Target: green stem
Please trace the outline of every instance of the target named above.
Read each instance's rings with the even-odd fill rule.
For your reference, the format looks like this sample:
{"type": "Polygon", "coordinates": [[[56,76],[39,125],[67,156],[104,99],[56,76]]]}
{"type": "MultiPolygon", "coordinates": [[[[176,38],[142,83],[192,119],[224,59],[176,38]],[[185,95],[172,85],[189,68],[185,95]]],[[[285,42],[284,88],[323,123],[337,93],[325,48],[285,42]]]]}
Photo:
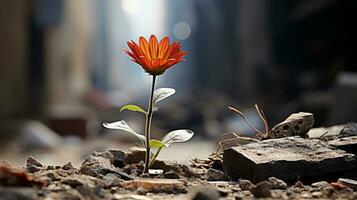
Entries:
{"type": "Polygon", "coordinates": [[[150,162],[150,166],[149,164],[150,167],[154,162],[158,156],[162,148],[162,147],[158,149],[153,157],[150,162]]]}
{"type": "Polygon", "coordinates": [[[146,116],[145,130],[146,144],[145,143],[146,151],[145,162],[144,173],[148,173],[150,161],[150,148],[149,144],[150,142],[150,138],[151,124],[153,112],[153,99],[155,84],[156,77],[157,76],[153,75],[152,84],[151,90],[149,103],[148,110],[146,116]]]}

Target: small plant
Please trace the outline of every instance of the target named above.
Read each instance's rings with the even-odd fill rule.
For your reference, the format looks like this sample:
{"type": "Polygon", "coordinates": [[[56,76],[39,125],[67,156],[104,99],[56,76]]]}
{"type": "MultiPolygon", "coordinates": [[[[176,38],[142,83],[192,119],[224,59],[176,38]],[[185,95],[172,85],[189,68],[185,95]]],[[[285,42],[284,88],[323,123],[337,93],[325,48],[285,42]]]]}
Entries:
{"type": "Polygon", "coordinates": [[[152,76],[152,82],[149,103],[147,111],[136,105],[126,105],[121,108],[120,111],[128,110],[142,113],[146,115],[145,131],[144,135],[136,133],[124,120],[111,123],[104,123],[103,126],[110,129],[117,129],[126,131],[136,136],[142,143],[146,150],[144,173],[147,173],[151,163],[156,159],[163,147],[169,147],[172,143],[188,141],[194,134],[191,130],[184,129],[172,131],[167,134],[160,140],[151,139],[150,132],[151,134],[151,126],[153,113],[158,110],[158,102],[174,94],[176,89],[168,88],[160,88],[155,90],[155,85],[156,77],[163,74],[170,67],[182,61],[187,52],[181,50],[181,45],[177,42],[173,42],[171,45],[169,38],[165,36],[159,43],[155,35],[151,35],[148,42],[144,37],[139,37],[139,45],[133,41],[126,42],[131,50],[123,50],[130,56],[132,61],[140,65],[148,74],[152,76]],[[151,158],[150,148],[156,148],[156,152],[151,158]]]}

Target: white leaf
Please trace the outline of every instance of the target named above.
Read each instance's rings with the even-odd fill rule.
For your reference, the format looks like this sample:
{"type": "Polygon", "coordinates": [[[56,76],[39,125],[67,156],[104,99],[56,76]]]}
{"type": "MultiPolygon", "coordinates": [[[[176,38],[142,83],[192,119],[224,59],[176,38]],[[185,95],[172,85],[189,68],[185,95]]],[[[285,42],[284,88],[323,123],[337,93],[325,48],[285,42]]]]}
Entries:
{"type": "Polygon", "coordinates": [[[154,91],[154,95],[153,98],[154,104],[156,104],[160,101],[174,94],[175,93],[175,89],[171,88],[159,88],[154,91]]]}
{"type": "Polygon", "coordinates": [[[130,133],[131,133],[137,137],[143,142],[145,142],[146,141],[145,136],[142,135],[137,133],[132,129],[130,127],[124,120],[120,120],[122,121],[119,121],[111,123],[103,123],[103,126],[109,129],[114,129],[126,131],[130,133]]]}
{"type": "Polygon", "coordinates": [[[180,142],[184,142],[190,140],[194,134],[195,133],[190,130],[182,129],[181,130],[177,130],[169,132],[168,134],[164,136],[164,138],[160,141],[163,143],[168,147],[171,145],[169,144],[180,142]]]}

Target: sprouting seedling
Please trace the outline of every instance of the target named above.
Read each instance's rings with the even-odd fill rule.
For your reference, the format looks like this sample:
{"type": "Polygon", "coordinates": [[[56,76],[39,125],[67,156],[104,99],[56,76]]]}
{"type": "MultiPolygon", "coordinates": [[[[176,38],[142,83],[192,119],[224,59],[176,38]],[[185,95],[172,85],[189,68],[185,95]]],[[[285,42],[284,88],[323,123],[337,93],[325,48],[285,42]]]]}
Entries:
{"type": "Polygon", "coordinates": [[[244,113],[235,108],[231,106],[227,107],[231,110],[241,116],[248,126],[253,129],[256,133],[256,136],[261,139],[264,139],[268,137],[269,131],[269,126],[265,115],[262,109],[261,110],[257,104],[255,104],[255,108],[259,116],[263,122],[264,124],[265,129],[264,132],[263,132],[259,130],[250,123],[245,116],[244,113]]]}
{"type": "Polygon", "coordinates": [[[108,128],[124,130],[138,137],[144,145],[146,149],[145,164],[143,173],[147,173],[151,162],[156,159],[162,148],[170,146],[171,143],[178,142],[183,142],[188,140],[193,136],[193,132],[189,130],[179,130],[168,133],[161,141],[157,140],[152,140],[150,135],[153,113],[158,110],[157,103],[162,100],[174,94],[175,90],[171,88],[160,88],[155,91],[155,84],[157,76],[161,75],[172,66],[182,61],[187,52],[181,50],[181,45],[177,42],[170,43],[169,37],[164,37],[159,43],[156,36],[152,35],[148,41],[143,37],[139,37],[139,44],[133,41],[127,43],[130,50],[123,50],[132,58],[130,59],[140,65],[148,74],[152,76],[152,84],[151,86],[149,103],[147,111],[135,105],[126,105],[121,108],[121,111],[126,110],[138,112],[145,114],[146,118],[144,135],[139,134],[129,127],[129,126],[125,121],[121,121],[112,123],[104,123],[103,125],[108,128]],[[157,148],[157,150],[154,157],[150,157],[150,148],[157,148]]]}
{"type": "MultiPolygon", "coordinates": [[[[170,147],[171,144],[175,143],[184,142],[190,140],[194,134],[192,131],[185,129],[178,130],[172,131],[168,133],[160,140],[150,139],[149,144],[150,148],[155,148],[157,149],[155,153],[151,158],[150,163],[152,163],[158,156],[161,151],[163,147],[170,147]]],[[[145,136],[136,132],[123,120],[120,121],[111,123],[104,123],[103,126],[107,128],[112,129],[122,130],[132,134],[139,139],[145,147],[146,140],[145,136]]],[[[158,111],[158,107],[157,103],[162,100],[163,100],[172,95],[175,94],[175,90],[171,88],[159,88],[154,91],[153,106],[158,111]]],[[[136,105],[128,104],[129,105],[122,106],[120,110],[121,111],[127,110],[147,114],[147,112],[140,107],[136,105]]]]}

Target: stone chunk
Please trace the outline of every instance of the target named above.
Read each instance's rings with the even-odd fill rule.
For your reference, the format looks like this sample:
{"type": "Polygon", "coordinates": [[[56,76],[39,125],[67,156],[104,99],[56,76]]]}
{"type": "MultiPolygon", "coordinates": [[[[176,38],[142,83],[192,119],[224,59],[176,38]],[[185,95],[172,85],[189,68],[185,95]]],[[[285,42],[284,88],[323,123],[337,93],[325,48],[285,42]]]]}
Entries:
{"type": "Polygon", "coordinates": [[[69,170],[74,169],[72,164],[73,163],[69,162],[61,167],[63,168],[61,169],[65,170],[69,170]]]}
{"type": "Polygon", "coordinates": [[[338,179],[338,183],[342,184],[351,188],[356,191],[357,191],[357,181],[352,179],[340,178],[338,179]]]}
{"type": "Polygon", "coordinates": [[[322,188],[330,186],[331,185],[327,182],[325,181],[318,181],[320,182],[315,182],[310,185],[313,187],[322,189],[320,188],[322,188]]]}
{"type": "Polygon", "coordinates": [[[349,122],[351,123],[347,123],[344,128],[343,128],[341,132],[342,134],[351,135],[357,135],[357,123],[355,122],[349,122]]]}
{"type": "Polygon", "coordinates": [[[221,196],[219,192],[219,191],[216,190],[211,188],[203,188],[199,190],[198,190],[193,197],[192,200],[218,200],[221,196]]]}
{"type": "Polygon", "coordinates": [[[165,172],[172,171],[176,171],[174,172],[180,173],[181,171],[180,165],[174,162],[170,161],[155,160],[151,166],[151,168],[156,169],[161,169],[165,172]]]}
{"type": "Polygon", "coordinates": [[[117,150],[109,150],[109,152],[113,155],[111,159],[112,164],[116,167],[117,167],[121,168],[125,166],[126,162],[125,161],[125,153],[123,151],[117,150]]]}
{"type": "Polygon", "coordinates": [[[218,170],[216,170],[212,168],[210,168],[209,170],[208,168],[207,175],[207,180],[210,181],[220,181],[227,180],[227,178],[223,172],[218,170]]]}
{"type": "Polygon", "coordinates": [[[82,164],[82,165],[79,170],[80,174],[83,174],[91,176],[100,178],[100,177],[104,176],[109,173],[113,173],[119,175],[122,179],[127,180],[132,180],[133,178],[121,171],[116,169],[111,165],[111,161],[107,158],[99,156],[89,155],[82,164]]]}
{"type": "Polygon", "coordinates": [[[43,165],[35,159],[34,158],[30,156],[27,160],[26,166],[27,172],[32,173],[40,171],[41,167],[43,167],[43,165]]]}
{"type": "Polygon", "coordinates": [[[342,172],[346,170],[354,168],[356,165],[356,159],[355,155],[334,148],[323,144],[321,141],[314,139],[306,139],[298,137],[288,137],[286,138],[274,139],[266,140],[261,142],[253,143],[228,149],[224,151],[224,157],[223,157],[225,172],[231,179],[236,180],[240,178],[248,179],[254,182],[257,182],[268,179],[270,177],[275,177],[286,181],[295,180],[299,177],[304,178],[313,178],[313,177],[326,175],[333,172],[342,172]]]}
{"type": "Polygon", "coordinates": [[[112,167],[109,159],[105,159],[107,158],[97,156],[89,155],[82,164],[81,168],[80,169],[80,173],[83,174],[96,177],[100,177],[100,175],[105,175],[108,170],[112,169],[112,167]]]}
{"type": "Polygon", "coordinates": [[[350,153],[357,154],[357,136],[352,136],[348,137],[345,137],[329,141],[328,140],[328,144],[337,148],[345,151],[350,153]]]}
{"type": "Polygon", "coordinates": [[[145,156],[146,152],[145,148],[133,147],[129,149],[129,153],[126,154],[126,163],[131,164],[136,163],[140,163],[138,162],[143,161],[145,160],[145,156]]]}
{"type": "Polygon", "coordinates": [[[164,173],[164,177],[170,179],[179,179],[179,174],[176,172],[172,170],[164,173]]]}
{"type": "Polygon", "coordinates": [[[27,161],[27,165],[32,165],[38,167],[43,167],[43,165],[41,163],[31,156],[29,157],[28,157],[27,161]]]}
{"type": "Polygon", "coordinates": [[[271,193],[272,183],[271,183],[267,181],[261,181],[263,182],[259,182],[256,186],[251,189],[252,194],[257,198],[266,198],[271,197],[271,193]]]}
{"type": "Polygon", "coordinates": [[[243,179],[240,179],[239,182],[239,187],[243,190],[249,190],[254,187],[254,185],[251,181],[243,179]]]}
{"type": "Polygon", "coordinates": [[[268,180],[272,185],[272,189],[277,189],[286,190],[287,188],[287,183],[286,183],[282,180],[278,179],[274,177],[270,177],[268,180]]]}
{"type": "Polygon", "coordinates": [[[345,126],[346,125],[334,125],[336,126],[326,127],[322,127],[314,128],[310,129],[308,133],[307,134],[309,138],[323,138],[328,136],[333,137],[338,137],[345,126]]]}
{"type": "Polygon", "coordinates": [[[305,137],[307,133],[313,126],[314,122],[314,118],[312,113],[301,112],[297,113],[293,113],[286,119],[282,122],[276,125],[268,132],[269,138],[279,138],[293,136],[297,136],[297,135],[305,137]]]}

